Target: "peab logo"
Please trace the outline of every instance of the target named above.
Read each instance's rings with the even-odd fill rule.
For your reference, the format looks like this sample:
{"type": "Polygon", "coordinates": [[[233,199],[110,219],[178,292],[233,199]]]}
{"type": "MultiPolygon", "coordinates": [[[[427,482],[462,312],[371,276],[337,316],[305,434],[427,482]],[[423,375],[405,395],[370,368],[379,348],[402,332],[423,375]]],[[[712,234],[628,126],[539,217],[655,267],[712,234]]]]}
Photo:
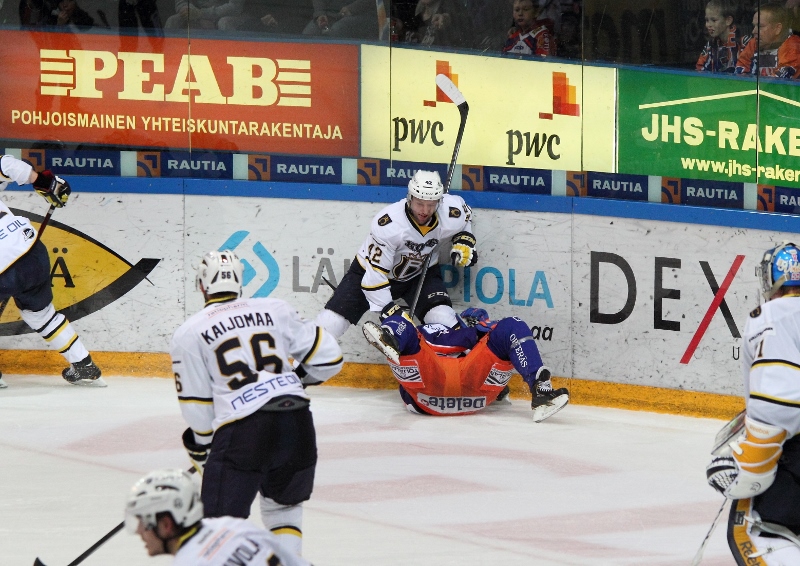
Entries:
{"type": "Polygon", "coordinates": [[[225,68],[214,68],[209,57],[201,53],[183,54],[173,76],[163,77],[166,66],[164,53],[117,52],[90,50],[62,50],[40,49],[40,94],[48,96],[101,99],[108,94],[122,100],[157,101],[185,103],[190,101],[186,86],[191,84],[197,93],[191,100],[195,104],[311,107],[311,61],[260,57],[245,57],[227,56],[225,68]],[[230,96],[223,96],[219,78],[232,82],[233,90],[230,96]],[[118,84],[117,74],[122,74],[122,89],[113,94],[104,89],[108,84],[118,84]]]}

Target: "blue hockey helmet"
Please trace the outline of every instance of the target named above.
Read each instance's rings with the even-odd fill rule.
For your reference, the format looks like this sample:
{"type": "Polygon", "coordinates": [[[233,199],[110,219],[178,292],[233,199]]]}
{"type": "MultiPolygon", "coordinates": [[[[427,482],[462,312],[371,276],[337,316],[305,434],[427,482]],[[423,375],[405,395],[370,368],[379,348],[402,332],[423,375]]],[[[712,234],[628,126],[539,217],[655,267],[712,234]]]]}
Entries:
{"type": "Polygon", "coordinates": [[[781,287],[800,286],[800,248],[790,242],[783,243],[765,252],[759,268],[763,296],[766,301],[771,300],[781,287]]]}

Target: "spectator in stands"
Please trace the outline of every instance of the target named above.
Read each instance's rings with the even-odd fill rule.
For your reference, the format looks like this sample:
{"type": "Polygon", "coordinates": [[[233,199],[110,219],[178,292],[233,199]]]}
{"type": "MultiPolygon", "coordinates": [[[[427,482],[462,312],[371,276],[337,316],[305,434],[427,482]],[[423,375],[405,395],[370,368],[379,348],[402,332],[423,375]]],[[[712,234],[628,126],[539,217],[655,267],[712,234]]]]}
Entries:
{"type": "Polygon", "coordinates": [[[751,39],[745,40],[745,44],[739,55],[736,66],[735,73],[789,79],[794,79],[800,77],[800,36],[793,35],[789,26],[789,15],[787,9],[781,4],[770,3],[761,6],[753,18],[753,34],[751,39]]]}
{"type": "Polygon", "coordinates": [[[94,19],[84,10],[77,5],[77,0],[61,0],[56,8],[52,13],[51,18],[48,23],[51,25],[60,27],[65,26],[72,28],[73,31],[82,30],[93,27],[95,24],[94,19]]]}
{"type": "Polygon", "coordinates": [[[376,4],[376,0],[313,0],[313,19],[308,23],[303,31],[303,35],[320,36],[320,35],[339,38],[378,39],[378,22],[376,4]]]}
{"type": "Polygon", "coordinates": [[[140,25],[147,35],[156,36],[163,36],[163,25],[157,5],[156,0],[118,0],[118,24],[121,31],[127,31],[137,33],[140,25]]]}
{"type": "Polygon", "coordinates": [[[736,12],[736,7],[731,0],[710,0],[707,4],[705,10],[705,28],[709,38],[696,64],[696,71],[719,73],[734,73],[739,52],[743,49],[741,32],[734,23],[736,12]]]}
{"type": "Polygon", "coordinates": [[[52,12],[57,6],[50,0],[20,0],[19,9],[20,24],[24,27],[38,27],[48,25],[48,21],[52,16],[52,12]]]}
{"type": "Polygon", "coordinates": [[[536,0],[539,7],[539,12],[538,19],[547,25],[552,35],[556,37],[560,34],[562,22],[562,13],[561,0],[536,0]]]}
{"type": "Polygon", "coordinates": [[[403,39],[406,43],[415,43],[427,46],[466,47],[471,46],[473,39],[470,22],[462,6],[455,0],[417,0],[413,14],[408,14],[404,25],[405,33],[403,39]]]}
{"type": "Polygon", "coordinates": [[[558,56],[562,58],[575,59],[582,60],[582,37],[581,18],[580,11],[571,11],[563,13],[561,21],[561,30],[558,39],[558,56]]]}
{"type": "Polygon", "coordinates": [[[230,31],[236,30],[267,33],[272,34],[301,34],[306,24],[312,16],[311,2],[307,0],[245,0],[244,10],[241,15],[221,17],[218,23],[218,29],[230,31]]]}
{"type": "Polygon", "coordinates": [[[236,16],[242,14],[245,0],[176,0],[175,5],[176,13],[168,18],[164,25],[164,29],[186,29],[189,25],[193,28],[209,30],[216,29],[219,19],[226,16],[236,16]]]}
{"type": "Polygon", "coordinates": [[[468,0],[468,11],[471,17],[474,34],[473,46],[481,51],[490,52],[498,52],[502,50],[509,28],[514,24],[508,14],[511,5],[511,1],[498,2],[497,0],[468,0]]]}
{"type": "Polygon", "coordinates": [[[790,24],[792,31],[795,35],[800,35],[800,0],[787,0],[785,6],[789,12],[790,24]]]}
{"type": "Polygon", "coordinates": [[[509,32],[508,37],[502,50],[502,54],[545,56],[556,56],[555,40],[551,30],[552,21],[539,19],[539,6],[532,0],[514,0],[513,9],[514,26],[509,32]]]}

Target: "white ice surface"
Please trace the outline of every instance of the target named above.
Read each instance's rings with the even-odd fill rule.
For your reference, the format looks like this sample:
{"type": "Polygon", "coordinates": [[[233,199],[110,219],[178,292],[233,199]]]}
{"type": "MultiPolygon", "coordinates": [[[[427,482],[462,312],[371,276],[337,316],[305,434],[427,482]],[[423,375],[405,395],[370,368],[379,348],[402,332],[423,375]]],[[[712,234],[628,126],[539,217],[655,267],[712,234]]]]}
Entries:
{"type": "MultiPolygon", "coordinates": [[[[318,437],[319,457],[314,494],[305,505],[304,555],[318,566],[401,565],[649,565],[690,564],[722,501],[705,482],[709,448],[723,421],[571,405],[544,423],[532,423],[528,403],[521,399],[474,416],[439,418],[407,414],[396,392],[320,387],[310,390],[318,437]]],[[[179,439],[184,428],[172,380],[110,377],[106,389],[70,386],[55,376],[4,376],[10,387],[0,391],[0,566],[31,566],[37,556],[48,566],[66,566],[121,521],[126,494],[135,480],[154,468],[190,466],[179,439]]],[[[83,562],[87,566],[168,565],[170,557],[148,558],[138,537],[123,530],[83,562]]],[[[725,517],[708,543],[703,564],[713,566],[733,564],[725,539],[725,517]]],[[[256,506],[250,520],[261,524],[256,506]]]]}

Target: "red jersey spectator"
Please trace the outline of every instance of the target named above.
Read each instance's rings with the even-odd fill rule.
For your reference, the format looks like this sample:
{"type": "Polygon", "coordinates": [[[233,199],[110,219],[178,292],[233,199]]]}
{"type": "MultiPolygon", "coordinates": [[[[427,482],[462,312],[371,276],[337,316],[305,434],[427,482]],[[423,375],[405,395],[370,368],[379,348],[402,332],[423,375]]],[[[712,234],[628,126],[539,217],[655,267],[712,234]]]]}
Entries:
{"type": "Polygon", "coordinates": [[[556,54],[555,40],[550,29],[551,20],[539,20],[539,7],[531,0],[515,0],[513,6],[514,27],[510,31],[502,52],[508,54],[544,56],[551,56],[556,54]]]}

